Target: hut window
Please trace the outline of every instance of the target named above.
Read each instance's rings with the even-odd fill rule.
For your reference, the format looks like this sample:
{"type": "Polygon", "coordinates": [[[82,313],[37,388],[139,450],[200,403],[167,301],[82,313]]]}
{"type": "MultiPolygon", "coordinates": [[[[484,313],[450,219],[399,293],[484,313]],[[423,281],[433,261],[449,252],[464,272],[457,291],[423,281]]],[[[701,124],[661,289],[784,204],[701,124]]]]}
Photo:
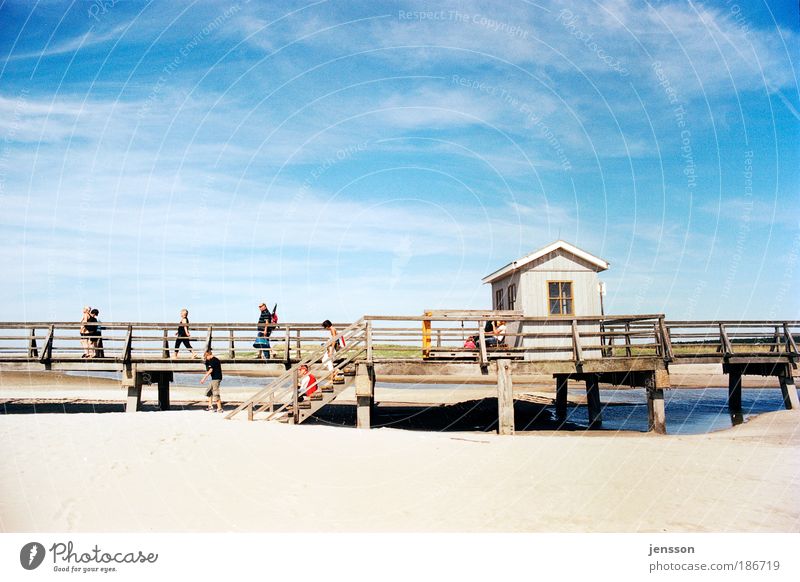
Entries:
{"type": "Polygon", "coordinates": [[[507,291],[508,303],[508,309],[513,310],[515,306],[516,300],[516,284],[510,284],[507,291]]]}
{"type": "Polygon", "coordinates": [[[548,281],[549,315],[574,315],[572,285],[572,281],[548,281]]]}
{"type": "Polygon", "coordinates": [[[496,290],[495,301],[495,308],[496,310],[500,310],[504,309],[503,302],[503,289],[502,288],[496,290]]]}

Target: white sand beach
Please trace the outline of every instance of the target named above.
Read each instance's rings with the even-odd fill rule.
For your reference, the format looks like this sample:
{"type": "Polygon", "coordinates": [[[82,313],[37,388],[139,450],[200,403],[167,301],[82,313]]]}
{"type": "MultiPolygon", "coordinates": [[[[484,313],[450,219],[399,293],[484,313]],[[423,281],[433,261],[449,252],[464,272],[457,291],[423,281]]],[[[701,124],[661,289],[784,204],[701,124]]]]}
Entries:
{"type": "MultiPolygon", "coordinates": [[[[800,526],[800,413],[788,410],[765,414],[732,429],[705,435],[682,436],[619,432],[537,432],[505,437],[485,433],[417,432],[388,429],[367,430],[232,420],[198,410],[162,412],[87,414],[0,414],[0,451],[5,463],[0,479],[0,529],[4,532],[65,531],[87,532],[352,531],[664,532],[799,532],[800,526]]],[[[93,389],[121,394],[113,381],[94,381],[93,389]]],[[[85,390],[84,379],[65,380],[60,389],[85,390]]],[[[0,387],[0,395],[11,389],[6,381],[0,387]]]]}

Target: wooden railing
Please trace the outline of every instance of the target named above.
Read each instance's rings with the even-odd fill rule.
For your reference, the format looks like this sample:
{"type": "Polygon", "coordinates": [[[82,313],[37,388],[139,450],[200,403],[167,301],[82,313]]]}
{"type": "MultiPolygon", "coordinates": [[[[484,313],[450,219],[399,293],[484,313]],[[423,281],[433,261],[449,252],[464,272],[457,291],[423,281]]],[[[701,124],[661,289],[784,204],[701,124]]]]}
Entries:
{"type": "MultiPolygon", "coordinates": [[[[660,314],[595,317],[532,318],[513,312],[470,312],[456,311],[416,316],[364,315],[358,328],[364,351],[362,358],[371,361],[467,360],[485,364],[500,357],[533,361],[560,360],[581,363],[589,360],[652,357],[663,358],[666,362],[699,360],[718,361],[738,357],[794,359],[798,357],[799,321],[668,321],[660,314]],[[496,346],[488,345],[489,334],[483,331],[487,320],[507,321],[506,337],[496,346]],[[476,348],[464,347],[468,337],[477,337],[476,348]]],[[[86,338],[79,336],[79,322],[0,322],[0,362],[95,362],[120,363],[185,361],[189,356],[187,348],[180,346],[180,358],[175,357],[176,323],[101,322],[98,335],[86,338]],[[82,339],[95,342],[88,348],[80,343],[82,339]],[[95,358],[84,358],[87,348],[95,358]]],[[[223,362],[274,362],[290,366],[316,355],[331,336],[317,324],[299,323],[277,324],[270,338],[269,361],[259,357],[262,349],[254,345],[258,326],[253,323],[198,323],[190,325],[192,347],[199,357],[209,346],[223,362]]],[[[335,324],[338,329],[348,328],[348,324],[335,324]]]]}

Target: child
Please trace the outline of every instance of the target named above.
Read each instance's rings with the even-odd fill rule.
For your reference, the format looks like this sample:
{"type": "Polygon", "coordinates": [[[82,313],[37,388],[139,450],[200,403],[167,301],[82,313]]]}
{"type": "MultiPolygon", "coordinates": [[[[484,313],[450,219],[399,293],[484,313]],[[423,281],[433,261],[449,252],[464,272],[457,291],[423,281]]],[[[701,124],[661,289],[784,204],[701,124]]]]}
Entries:
{"type": "Polygon", "coordinates": [[[299,367],[298,372],[299,372],[300,384],[298,388],[299,402],[304,401],[306,395],[309,397],[318,390],[317,380],[314,375],[309,372],[308,366],[304,364],[299,367]]]}

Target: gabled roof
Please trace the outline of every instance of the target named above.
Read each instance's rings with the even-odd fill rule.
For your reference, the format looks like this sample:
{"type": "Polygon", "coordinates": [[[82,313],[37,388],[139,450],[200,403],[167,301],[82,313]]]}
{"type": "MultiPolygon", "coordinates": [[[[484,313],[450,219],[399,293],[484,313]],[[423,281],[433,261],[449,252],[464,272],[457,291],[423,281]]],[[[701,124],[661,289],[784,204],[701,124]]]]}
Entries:
{"type": "Polygon", "coordinates": [[[491,283],[508,275],[513,272],[554,251],[561,249],[580,258],[589,263],[598,267],[598,271],[602,271],[609,268],[608,262],[600,258],[578,248],[562,240],[557,240],[549,245],[531,253],[506,265],[500,269],[482,279],[482,283],[491,283]]]}

